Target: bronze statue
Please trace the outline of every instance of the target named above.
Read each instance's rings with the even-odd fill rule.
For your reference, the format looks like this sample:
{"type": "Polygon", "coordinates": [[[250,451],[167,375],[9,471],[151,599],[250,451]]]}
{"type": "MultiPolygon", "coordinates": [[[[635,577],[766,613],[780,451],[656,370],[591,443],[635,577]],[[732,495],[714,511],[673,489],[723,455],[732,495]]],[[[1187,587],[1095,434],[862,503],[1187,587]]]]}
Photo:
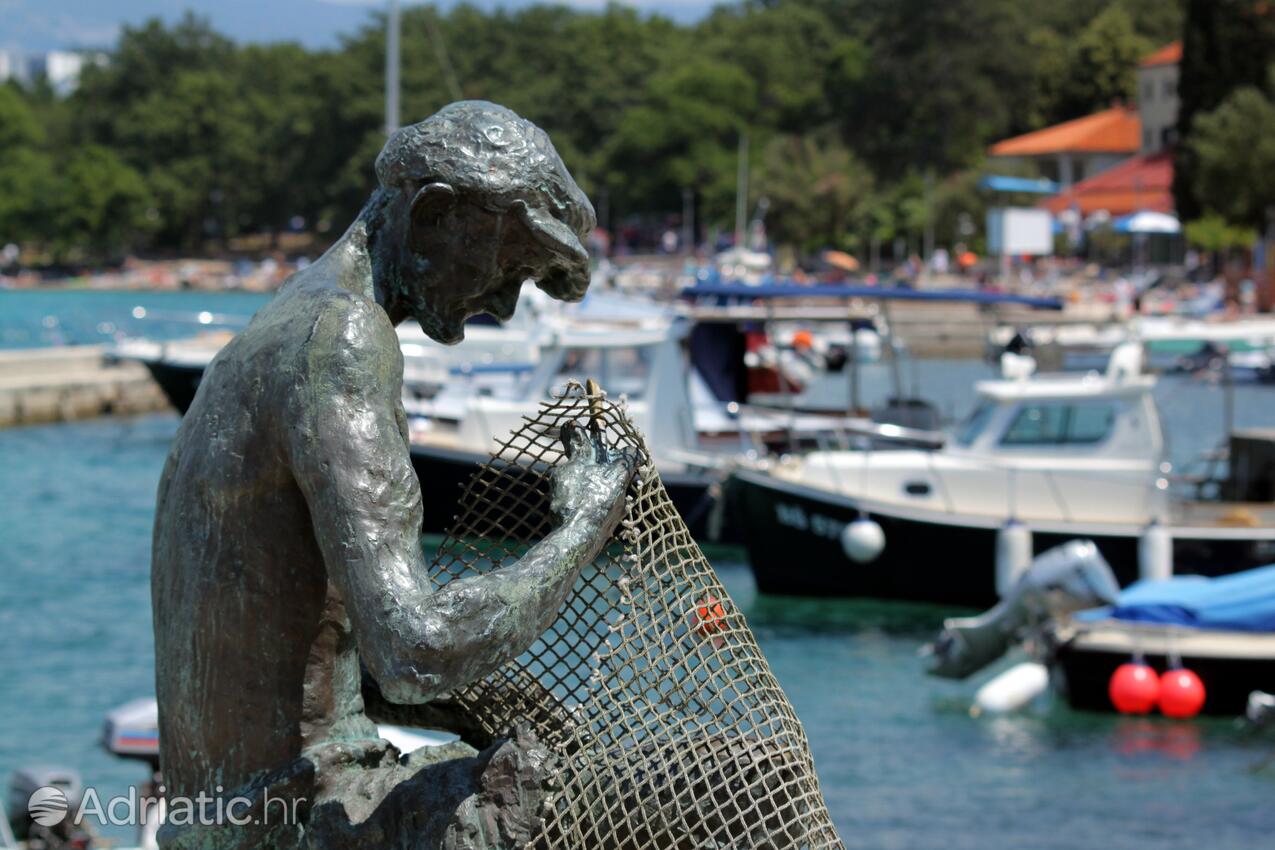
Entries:
{"type": "Polygon", "coordinates": [[[231,825],[167,823],[160,833],[164,847],[499,848],[527,842],[549,784],[551,756],[525,731],[480,752],[460,743],[403,758],[378,736],[362,696],[360,660],[385,701],[464,730],[464,719],[449,714],[447,695],[523,652],[555,618],[580,569],[606,544],[622,513],[633,460],[609,453],[581,431],[570,437],[571,458],[554,479],[554,509],[562,524],[514,566],[431,590],[419,543],[421,487],[411,467],[401,398],[403,361],[393,326],[410,317],[439,342],[459,342],[466,318],[482,312],[507,320],[527,279],[561,300],[580,299],[588,286],[588,258],[580,240],[594,227],[594,213],[543,131],[501,106],[463,101],[393,135],[375,163],[379,187],[348,231],[318,262],[293,276],[211,364],[174,441],[159,488],[152,570],[162,767],[169,797],[248,798],[231,825]],[[302,800],[295,819],[269,807],[271,800],[302,800]]]}

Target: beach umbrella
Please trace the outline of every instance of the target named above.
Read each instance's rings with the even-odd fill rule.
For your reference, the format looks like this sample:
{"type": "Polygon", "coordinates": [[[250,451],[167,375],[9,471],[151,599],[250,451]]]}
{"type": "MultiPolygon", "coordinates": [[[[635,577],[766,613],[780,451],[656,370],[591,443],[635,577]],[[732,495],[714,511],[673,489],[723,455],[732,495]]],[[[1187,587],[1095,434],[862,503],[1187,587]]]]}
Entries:
{"type": "Polygon", "coordinates": [[[859,270],[860,264],[856,258],[846,252],[835,250],[825,250],[822,254],[822,260],[829,265],[847,272],[853,272],[859,270]]]}
{"type": "Polygon", "coordinates": [[[1181,232],[1181,225],[1176,216],[1164,213],[1152,211],[1141,211],[1117,219],[1114,226],[1115,230],[1122,233],[1153,234],[1176,234],[1181,232]]]}

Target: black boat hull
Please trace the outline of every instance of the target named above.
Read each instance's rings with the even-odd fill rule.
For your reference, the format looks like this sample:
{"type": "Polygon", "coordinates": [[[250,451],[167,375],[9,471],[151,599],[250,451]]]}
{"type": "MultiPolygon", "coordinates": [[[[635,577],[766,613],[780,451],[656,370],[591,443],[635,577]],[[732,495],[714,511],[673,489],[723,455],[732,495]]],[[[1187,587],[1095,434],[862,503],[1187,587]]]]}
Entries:
{"type": "Polygon", "coordinates": [[[205,368],[201,365],[180,365],[161,360],[147,360],[142,361],[173,407],[184,416],[193,401],[205,368]]]}
{"type": "MultiPolygon", "coordinates": [[[[488,456],[466,451],[417,444],[411,447],[412,464],[421,483],[424,511],[424,534],[444,534],[459,514],[459,500],[465,486],[481,464],[487,462],[488,456]]],[[[717,505],[722,483],[712,473],[686,473],[661,473],[661,479],[672,501],[696,540],[718,543],[740,542],[734,531],[735,526],[717,505]]]]}
{"type": "MultiPolygon", "coordinates": [[[[1196,673],[1204,684],[1206,697],[1203,714],[1236,716],[1245,714],[1249,694],[1254,690],[1275,691],[1275,656],[1249,658],[1193,656],[1188,654],[1181,657],[1182,666],[1196,673]]],[[[1079,647],[1065,643],[1056,650],[1054,658],[1056,681],[1070,706],[1079,710],[1109,712],[1115,711],[1108,694],[1108,685],[1115,668],[1131,659],[1129,652],[1079,647]]],[[[1165,653],[1143,652],[1144,660],[1162,674],[1170,664],[1165,653]]]]}
{"type": "MultiPolygon", "coordinates": [[[[997,528],[943,523],[875,512],[869,514],[884,530],[885,548],[877,559],[867,564],[854,563],[843,551],[840,536],[845,525],[860,515],[859,507],[850,499],[775,480],[760,473],[737,473],[728,483],[729,513],[742,534],[759,592],[778,595],[874,597],[984,608],[996,604],[995,575],[997,528]]],[[[1262,565],[1272,560],[1268,542],[1248,540],[1183,540],[1174,540],[1174,572],[1217,575],[1262,565]]],[[[1123,587],[1138,579],[1138,536],[1106,536],[1089,533],[1035,533],[1031,537],[1036,555],[1078,537],[1092,538],[1123,587]]]]}

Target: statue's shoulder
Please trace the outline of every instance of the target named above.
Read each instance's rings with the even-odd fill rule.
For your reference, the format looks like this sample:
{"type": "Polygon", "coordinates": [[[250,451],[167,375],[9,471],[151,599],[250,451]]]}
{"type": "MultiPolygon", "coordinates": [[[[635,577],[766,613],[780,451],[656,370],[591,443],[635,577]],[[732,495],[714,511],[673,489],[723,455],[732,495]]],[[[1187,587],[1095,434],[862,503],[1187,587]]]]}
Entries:
{"type": "Polygon", "coordinates": [[[317,282],[308,282],[290,292],[288,310],[293,313],[297,325],[306,328],[306,347],[338,348],[356,359],[376,359],[401,357],[396,331],[384,309],[370,299],[341,287],[317,282]]]}

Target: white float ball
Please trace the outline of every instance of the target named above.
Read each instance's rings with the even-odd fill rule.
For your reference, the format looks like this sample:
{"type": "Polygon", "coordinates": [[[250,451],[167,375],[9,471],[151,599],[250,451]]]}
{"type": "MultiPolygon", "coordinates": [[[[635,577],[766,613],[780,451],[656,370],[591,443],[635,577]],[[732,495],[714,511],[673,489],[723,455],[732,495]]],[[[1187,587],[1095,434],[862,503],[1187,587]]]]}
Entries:
{"type": "Polygon", "coordinates": [[[885,548],[886,541],[883,529],[878,523],[866,517],[861,517],[847,524],[841,533],[841,541],[844,552],[854,562],[863,564],[875,560],[885,548]]]}

